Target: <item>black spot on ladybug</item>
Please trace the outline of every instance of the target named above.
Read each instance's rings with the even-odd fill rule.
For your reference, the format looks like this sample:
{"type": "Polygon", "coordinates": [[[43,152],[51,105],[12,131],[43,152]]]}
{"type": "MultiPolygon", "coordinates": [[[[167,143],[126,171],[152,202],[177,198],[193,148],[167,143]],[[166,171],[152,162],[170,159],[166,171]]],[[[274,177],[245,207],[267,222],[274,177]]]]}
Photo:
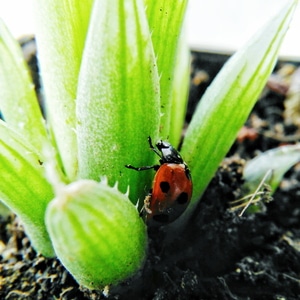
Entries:
{"type": "Polygon", "coordinates": [[[159,215],[154,215],[153,218],[154,221],[162,223],[169,223],[169,216],[166,214],[157,214],[159,215]]]}
{"type": "Polygon", "coordinates": [[[160,187],[162,192],[164,193],[168,193],[168,192],[170,189],[170,184],[168,182],[164,181],[163,181],[161,182],[160,183],[160,187]]]}
{"type": "Polygon", "coordinates": [[[188,201],[188,194],[186,192],[182,192],[177,198],[176,201],[180,204],[186,204],[188,201]]]}

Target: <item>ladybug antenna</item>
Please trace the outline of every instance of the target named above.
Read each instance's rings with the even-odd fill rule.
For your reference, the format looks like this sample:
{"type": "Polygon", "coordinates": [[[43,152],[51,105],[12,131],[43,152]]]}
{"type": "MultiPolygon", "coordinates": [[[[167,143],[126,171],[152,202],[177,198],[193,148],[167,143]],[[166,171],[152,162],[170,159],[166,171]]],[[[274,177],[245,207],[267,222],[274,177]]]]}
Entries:
{"type": "Polygon", "coordinates": [[[148,140],[149,146],[151,149],[154,149],[154,147],[152,143],[152,140],[150,136],[148,136],[148,140]]]}
{"type": "Polygon", "coordinates": [[[150,149],[156,153],[160,158],[162,158],[162,154],[153,146],[151,137],[149,135],[148,137],[148,141],[150,149]]]}

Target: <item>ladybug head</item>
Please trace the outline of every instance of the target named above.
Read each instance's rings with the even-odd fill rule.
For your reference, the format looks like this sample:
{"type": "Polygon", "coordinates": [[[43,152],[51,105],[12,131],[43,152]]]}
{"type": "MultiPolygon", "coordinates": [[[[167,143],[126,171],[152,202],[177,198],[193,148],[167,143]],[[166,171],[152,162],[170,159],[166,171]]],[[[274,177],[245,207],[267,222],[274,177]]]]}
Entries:
{"type": "Polygon", "coordinates": [[[161,163],[171,163],[180,164],[184,163],[182,158],[177,150],[169,143],[161,140],[162,141],[157,142],[156,146],[157,148],[161,153],[161,163]]]}

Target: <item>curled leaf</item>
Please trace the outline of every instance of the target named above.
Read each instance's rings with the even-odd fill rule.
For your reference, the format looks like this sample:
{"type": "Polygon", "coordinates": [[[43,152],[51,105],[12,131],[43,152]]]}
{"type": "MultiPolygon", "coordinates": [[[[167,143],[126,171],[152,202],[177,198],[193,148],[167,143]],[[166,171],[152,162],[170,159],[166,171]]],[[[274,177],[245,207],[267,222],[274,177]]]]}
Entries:
{"type": "Polygon", "coordinates": [[[284,174],[295,164],[300,161],[300,144],[292,145],[282,146],[262,153],[247,163],[244,169],[243,175],[245,180],[244,189],[251,192],[255,190],[267,173],[271,171],[271,173],[266,182],[271,186],[272,192],[274,192],[278,186],[284,174]]]}

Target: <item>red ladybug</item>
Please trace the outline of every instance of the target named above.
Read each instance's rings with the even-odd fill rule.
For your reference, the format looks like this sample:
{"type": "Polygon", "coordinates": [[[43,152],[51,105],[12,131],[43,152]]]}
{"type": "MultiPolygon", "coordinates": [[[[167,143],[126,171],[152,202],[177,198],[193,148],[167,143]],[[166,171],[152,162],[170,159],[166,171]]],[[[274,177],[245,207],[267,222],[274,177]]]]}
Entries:
{"type": "Polygon", "coordinates": [[[153,181],[152,189],[149,194],[145,199],[144,204],[144,209],[146,213],[146,221],[148,225],[164,225],[174,221],[185,211],[190,201],[192,194],[192,180],[190,171],[188,167],[177,150],[168,142],[160,141],[156,144],[156,149],[152,144],[151,138],[148,137],[149,146],[160,158],[160,165],[138,167],[134,167],[131,165],[126,165],[127,168],[133,169],[139,171],[153,169],[157,171],[153,181]]]}

